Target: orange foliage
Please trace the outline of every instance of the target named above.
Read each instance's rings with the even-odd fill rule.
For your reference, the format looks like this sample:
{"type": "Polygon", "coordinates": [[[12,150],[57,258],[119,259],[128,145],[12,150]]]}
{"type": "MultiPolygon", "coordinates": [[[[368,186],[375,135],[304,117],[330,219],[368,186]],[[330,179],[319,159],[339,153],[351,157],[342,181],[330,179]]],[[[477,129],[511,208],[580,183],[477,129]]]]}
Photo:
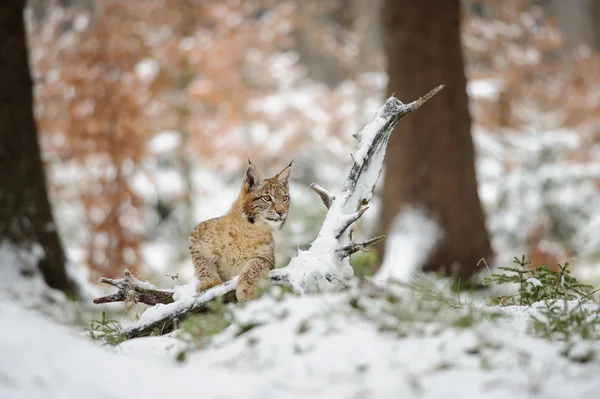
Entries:
{"type": "Polygon", "coordinates": [[[53,10],[45,25],[33,28],[31,44],[32,62],[35,73],[40,79],[36,89],[36,115],[42,134],[62,138],[58,140],[46,140],[46,152],[58,154],[63,162],[78,166],[80,174],[76,187],[53,187],[68,196],[77,198],[84,207],[90,235],[87,240],[87,256],[93,279],[101,275],[116,276],[126,267],[135,270],[139,262],[139,240],[144,218],[141,199],[132,188],[128,180],[134,170],[133,166],[144,157],[144,141],[150,132],[144,112],[150,104],[147,84],[135,75],[134,68],[140,56],[148,52],[144,39],[135,28],[136,10],[129,2],[114,2],[99,10],[99,18],[91,22],[86,14],[69,13],[58,9],[53,10]],[[68,23],[73,24],[73,29],[60,33],[68,23]]]}
{"type": "MultiPolygon", "coordinates": [[[[44,151],[53,168],[75,171],[70,180],[51,179],[53,196],[69,204],[82,207],[86,225],[80,240],[94,279],[101,275],[115,278],[125,267],[139,272],[142,267],[141,252],[149,203],[134,189],[132,176],[142,170],[142,163],[153,155],[146,150],[146,143],[154,134],[166,130],[177,130],[184,139],[178,155],[181,159],[198,159],[215,167],[237,168],[247,156],[266,158],[266,163],[282,156],[283,150],[342,132],[342,123],[349,110],[341,112],[316,134],[309,134],[321,122],[308,118],[302,104],[288,106],[280,113],[272,113],[262,104],[280,90],[293,92],[302,75],[295,66],[291,31],[304,20],[303,14],[296,13],[296,2],[275,0],[131,0],[98,0],[94,10],[64,9],[54,3],[43,20],[29,19],[32,70],[36,78],[36,110],[44,151]],[[263,133],[284,123],[290,124],[289,133],[278,137],[282,147],[274,154],[268,153],[263,142],[250,139],[249,127],[258,125],[263,133]]],[[[332,94],[324,90],[317,100],[331,110],[343,101],[345,93],[341,90],[332,94]]],[[[340,57],[344,47],[330,45],[340,57]]]]}

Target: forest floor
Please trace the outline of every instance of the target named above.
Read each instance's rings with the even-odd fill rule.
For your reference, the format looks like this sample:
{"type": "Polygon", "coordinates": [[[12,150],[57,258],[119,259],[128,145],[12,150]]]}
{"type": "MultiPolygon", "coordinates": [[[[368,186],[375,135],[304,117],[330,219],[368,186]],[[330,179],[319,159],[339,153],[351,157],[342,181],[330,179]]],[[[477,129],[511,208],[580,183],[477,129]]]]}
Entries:
{"type": "Polygon", "coordinates": [[[115,330],[116,345],[107,345],[104,339],[91,339],[89,331],[74,323],[65,325],[0,290],[0,397],[8,399],[57,398],[118,399],[182,397],[225,398],[446,398],[454,396],[465,398],[597,398],[600,393],[600,316],[598,304],[588,297],[557,297],[538,301],[536,295],[548,295],[543,278],[528,279],[516,297],[496,296],[504,305],[490,305],[490,299],[450,290],[444,281],[420,275],[411,285],[382,284],[366,281],[344,292],[297,296],[276,290],[246,305],[217,305],[212,314],[192,318],[168,336],[153,336],[120,342],[115,330]],[[516,300],[527,305],[511,305],[516,300]]]}

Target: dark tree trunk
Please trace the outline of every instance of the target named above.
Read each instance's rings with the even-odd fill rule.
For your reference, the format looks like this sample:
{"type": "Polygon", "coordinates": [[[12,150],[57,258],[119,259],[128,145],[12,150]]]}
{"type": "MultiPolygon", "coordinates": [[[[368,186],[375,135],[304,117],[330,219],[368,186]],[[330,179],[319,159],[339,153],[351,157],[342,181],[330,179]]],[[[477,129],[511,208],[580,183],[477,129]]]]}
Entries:
{"type": "Polygon", "coordinates": [[[596,0],[591,2],[590,7],[590,12],[592,24],[591,29],[592,27],[591,38],[591,46],[595,51],[600,51],[600,2],[596,0]]]}
{"type": "Polygon", "coordinates": [[[49,286],[74,295],[75,285],[68,277],[65,270],[65,256],[56,229],[47,193],[45,175],[42,164],[33,111],[32,81],[29,68],[25,28],[23,14],[26,0],[3,0],[0,4],[0,242],[9,242],[21,248],[30,249],[37,246],[43,250],[37,264],[49,286]]]}
{"type": "Polygon", "coordinates": [[[447,87],[428,103],[422,111],[408,116],[396,129],[390,140],[386,160],[379,233],[387,234],[395,216],[406,206],[417,206],[442,227],[443,235],[422,267],[427,271],[439,271],[464,280],[477,271],[480,259],[490,257],[492,252],[478,195],[474,163],[474,150],[470,130],[471,123],[466,92],[466,81],[460,37],[460,0],[385,0],[382,15],[389,76],[388,94],[395,93],[399,99],[414,99],[440,83],[447,87]]]}

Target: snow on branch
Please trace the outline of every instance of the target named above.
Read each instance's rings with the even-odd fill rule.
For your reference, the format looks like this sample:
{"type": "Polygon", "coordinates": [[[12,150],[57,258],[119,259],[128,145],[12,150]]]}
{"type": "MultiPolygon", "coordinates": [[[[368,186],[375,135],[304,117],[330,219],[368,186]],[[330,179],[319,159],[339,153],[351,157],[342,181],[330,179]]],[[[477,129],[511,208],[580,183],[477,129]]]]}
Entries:
{"type": "MultiPolygon", "coordinates": [[[[310,186],[317,193],[328,210],[319,234],[306,251],[300,250],[285,268],[273,270],[268,274],[272,284],[291,286],[296,293],[333,289],[343,289],[353,277],[353,271],[349,263],[348,256],[386,238],[382,235],[358,244],[351,241],[352,226],[366,211],[381,172],[388,140],[394,128],[401,118],[417,109],[445,87],[440,85],[418,100],[405,105],[392,95],[376,113],[375,119],[360,132],[352,136],[358,140],[357,148],[352,157],[353,162],[340,193],[333,195],[315,183],[310,186]]],[[[162,334],[172,331],[177,322],[188,314],[205,312],[209,302],[219,298],[224,302],[235,301],[236,278],[196,295],[184,295],[178,290],[158,290],[150,284],[137,280],[126,271],[125,278],[116,280],[102,278],[102,282],[116,286],[119,290],[116,294],[96,299],[93,303],[102,303],[122,301],[132,297],[139,302],[158,305],[146,310],[136,322],[124,327],[122,333],[128,338],[148,335],[156,331],[162,334]]]]}
{"type": "Polygon", "coordinates": [[[329,209],[335,197],[331,195],[328,191],[317,184],[314,183],[309,186],[320,196],[320,197],[326,207],[329,209]]]}
{"type": "Polygon", "coordinates": [[[157,332],[161,335],[166,334],[173,331],[178,321],[181,321],[186,315],[203,313],[208,310],[207,304],[219,297],[223,303],[235,302],[235,290],[238,278],[237,277],[231,280],[196,295],[192,296],[188,296],[174,297],[175,301],[168,304],[158,305],[148,309],[141,315],[139,319],[132,323],[123,327],[121,332],[127,339],[149,335],[157,332]]]}

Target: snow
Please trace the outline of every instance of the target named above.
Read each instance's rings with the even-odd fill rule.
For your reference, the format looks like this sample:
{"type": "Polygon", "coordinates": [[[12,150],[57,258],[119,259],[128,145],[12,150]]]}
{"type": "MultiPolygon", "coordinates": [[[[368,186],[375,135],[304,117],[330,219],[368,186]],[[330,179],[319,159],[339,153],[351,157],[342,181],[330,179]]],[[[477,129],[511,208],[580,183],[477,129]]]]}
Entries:
{"type": "Polygon", "coordinates": [[[576,342],[573,346],[568,348],[566,351],[566,355],[572,360],[580,362],[584,361],[589,358],[596,355],[596,353],[592,345],[588,343],[584,342],[576,342]]]}
{"type": "Polygon", "coordinates": [[[531,277],[526,280],[526,282],[536,287],[544,285],[536,278],[531,277]]]}
{"type": "Polygon", "coordinates": [[[89,25],[90,20],[89,16],[84,14],[80,14],[75,17],[73,25],[74,29],[78,31],[82,31],[86,29],[89,25]]]}
{"type": "Polygon", "coordinates": [[[182,142],[182,138],[180,133],[176,131],[164,131],[154,135],[147,143],[148,150],[155,154],[166,153],[173,151],[181,146],[182,142]]]}
{"type": "Polygon", "coordinates": [[[176,301],[181,301],[181,300],[185,301],[187,300],[196,294],[196,287],[198,283],[197,277],[193,276],[187,284],[175,286],[173,299],[176,301]]]}
{"type": "Polygon", "coordinates": [[[385,125],[386,121],[381,115],[382,109],[379,109],[377,113],[375,120],[364,127],[362,131],[358,135],[359,140],[359,144],[357,150],[354,155],[355,162],[364,162],[365,158],[370,147],[370,145],[364,145],[367,144],[372,143],[378,131],[385,125]]]}
{"type": "Polygon", "coordinates": [[[503,89],[503,83],[501,79],[475,79],[473,80],[469,80],[467,84],[467,91],[470,97],[474,99],[481,99],[491,101],[497,101],[501,92],[503,89]]]}
{"type": "MultiPolygon", "coordinates": [[[[226,384],[229,379],[226,373],[213,370],[207,366],[182,369],[175,366],[173,360],[166,362],[164,358],[153,362],[144,348],[144,355],[133,356],[120,356],[75,335],[73,331],[33,312],[20,307],[2,295],[0,299],[0,312],[8,328],[3,328],[0,333],[0,397],[9,399],[42,398],[78,399],[111,398],[160,398],[196,393],[199,385],[192,383],[201,372],[205,379],[202,384],[202,392],[220,393],[226,397],[242,394],[243,384],[226,384]]],[[[142,342],[123,346],[132,352],[142,342]]],[[[246,378],[239,376],[239,382],[243,383],[246,378]]]]}
{"type": "Polygon", "coordinates": [[[146,264],[148,264],[153,271],[158,271],[165,275],[172,260],[178,255],[172,245],[164,242],[151,242],[143,245],[141,250],[142,252],[142,256],[146,264]]]}
{"type": "Polygon", "coordinates": [[[135,67],[135,72],[139,79],[145,83],[149,83],[153,81],[157,75],[160,68],[158,63],[155,59],[147,58],[138,62],[135,67]]]}
{"type": "MultiPolygon", "coordinates": [[[[177,397],[262,398],[406,398],[445,398],[455,395],[465,398],[596,398],[600,387],[600,361],[592,356],[600,350],[598,341],[553,342],[537,338],[527,333],[526,323],[539,307],[508,307],[503,310],[505,317],[495,320],[485,318],[470,328],[457,328],[443,324],[451,312],[440,313],[438,321],[423,324],[417,320],[399,319],[398,327],[409,327],[403,334],[385,328],[384,309],[392,310],[394,305],[365,297],[359,301],[365,313],[350,305],[354,292],[302,296],[266,297],[234,309],[236,322],[195,350],[188,352],[183,363],[174,359],[183,350],[191,350],[190,342],[173,332],[170,336],[140,338],[127,341],[115,347],[99,346],[80,334],[80,328],[59,325],[50,318],[24,308],[0,293],[0,313],[6,327],[0,330],[0,397],[14,399],[43,397],[48,398],[124,399],[177,397]],[[249,324],[256,327],[244,330],[249,324]]],[[[404,295],[402,309],[417,309],[418,301],[404,295]]]]}
{"type": "Polygon", "coordinates": [[[417,208],[407,206],[397,215],[392,224],[391,230],[386,239],[386,256],[381,267],[373,278],[377,280],[393,280],[407,282],[412,278],[413,273],[420,269],[434,247],[443,234],[440,227],[437,223],[426,216],[417,208]]]}
{"type": "Polygon", "coordinates": [[[15,245],[6,240],[2,240],[0,244],[0,292],[30,307],[39,307],[51,302],[59,303],[65,300],[65,296],[60,292],[47,287],[40,272],[37,265],[44,253],[42,248],[37,244],[31,248],[22,248],[15,245]]]}
{"type": "Polygon", "coordinates": [[[129,340],[122,343],[115,347],[115,353],[126,356],[135,355],[138,357],[146,357],[153,358],[157,360],[164,360],[165,357],[173,359],[183,350],[187,348],[187,343],[179,339],[168,336],[152,336],[142,338],[129,340]]]}

